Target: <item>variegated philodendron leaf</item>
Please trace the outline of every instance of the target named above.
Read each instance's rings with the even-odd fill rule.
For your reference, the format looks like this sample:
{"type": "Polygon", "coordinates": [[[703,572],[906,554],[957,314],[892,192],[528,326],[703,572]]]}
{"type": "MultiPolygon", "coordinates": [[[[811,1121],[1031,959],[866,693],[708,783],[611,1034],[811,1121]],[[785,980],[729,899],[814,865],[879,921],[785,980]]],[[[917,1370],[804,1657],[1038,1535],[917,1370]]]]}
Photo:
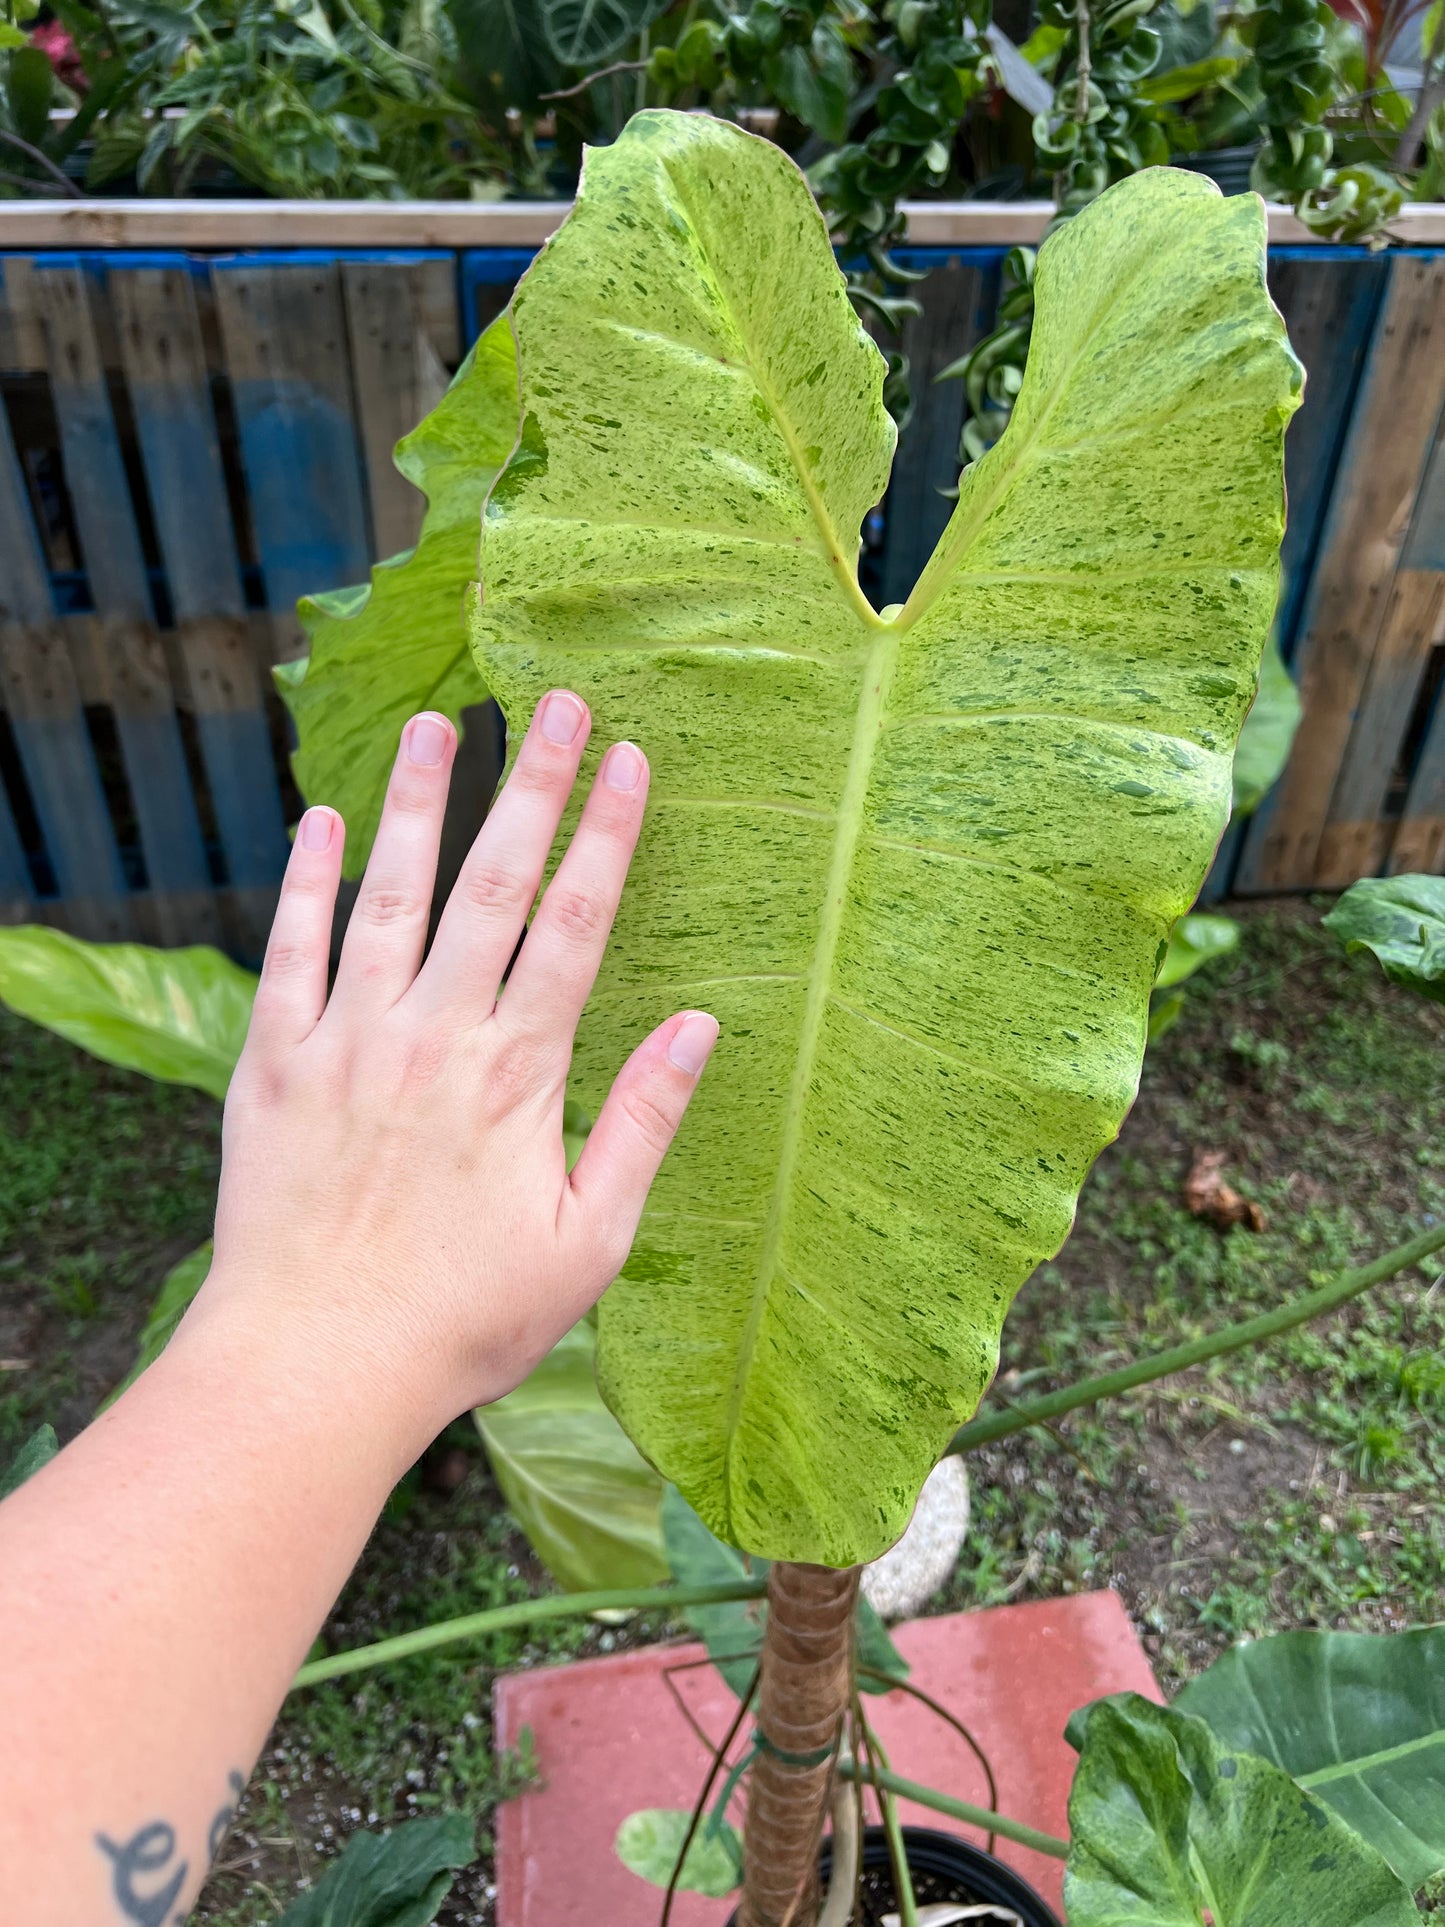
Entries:
{"type": "Polygon", "coordinates": [[[593,750],[631,736],[652,759],[652,798],[622,911],[577,1043],[574,1091],[593,1112],[630,1047],[668,1010],[701,1004],[721,1018],[722,1042],[652,1196],[628,1265],[601,1304],[599,1382],[628,1433],[720,1537],[758,1554],[844,1565],[872,1557],[898,1536],[931,1464],[989,1382],[1010,1297],[1068,1232],[1082,1178],[1135,1095],[1150,991],[1171,925],[1192,901],[1228,814],[1231,761],[1274,602],[1282,520],[1282,434],[1301,381],[1265,287],[1262,207],[1182,171],[1153,169],[1115,186],[1043,247],[1029,369],[1005,438],[964,476],[955,514],[906,606],[883,620],[857,583],[860,522],[886,487],[895,436],[881,399],[883,362],[851,311],[820,215],[796,167],[773,146],[705,117],[652,112],[588,158],[577,209],[520,286],[514,308],[525,416],[521,445],[488,502],[474,642],[484,679],[517,724],[549,686],[573,685],[593,706],[593,750]]]}

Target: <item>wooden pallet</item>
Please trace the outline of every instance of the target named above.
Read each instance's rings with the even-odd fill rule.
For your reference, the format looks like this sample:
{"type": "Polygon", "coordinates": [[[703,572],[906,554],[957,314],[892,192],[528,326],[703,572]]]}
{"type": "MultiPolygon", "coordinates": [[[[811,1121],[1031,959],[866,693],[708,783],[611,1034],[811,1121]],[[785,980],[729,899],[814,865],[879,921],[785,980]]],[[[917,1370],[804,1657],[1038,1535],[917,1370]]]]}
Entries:
{"type": "Polygon", "coordinates": [[[271,689],[270,666],[302,646],[294,609],[299,594],[364,579],[372,561],[414,543],[424,502],[391,466],[391,445],[436,402],[460,353],[453,256],[196,258],[115,253],[0,256],[0,361],[11,406],[0,413],[0,683],[12,746],[0,799],[0,916],[41,917],[92,937],[219,943],[253,958],[263,945],[288,847],[287,724],[271,689]]]}

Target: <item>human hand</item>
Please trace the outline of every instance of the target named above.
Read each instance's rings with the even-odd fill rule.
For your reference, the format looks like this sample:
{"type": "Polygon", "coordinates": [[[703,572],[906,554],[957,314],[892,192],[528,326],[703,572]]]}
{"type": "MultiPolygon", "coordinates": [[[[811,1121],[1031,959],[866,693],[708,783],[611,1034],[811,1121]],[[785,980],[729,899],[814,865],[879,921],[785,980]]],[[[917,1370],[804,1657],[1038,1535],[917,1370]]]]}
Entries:
{"type": "Polygon", "coordinates": [[[596,1299],[624,1263],[650,1186],[718,1034],[715,1019],[692,1011],[670,1016],[628,1058],[569,1177],[562,1141],[564,1090],[575,1029],[597,971],[642,821],[649,769],[634,745],[615,744],[604,759],[575,835],[540,905],[500,1000],[502,979],[521,936],[591,728],[582,699],[558,690],[540,704],[509,777],[477,837],[421,964],[456,733],[446,719],[426,713],[408,722],[329,1000],[328,951],[345,828],[336,812],[318,805],[303,816],[281,893],[247,1040],[227,1097],[213,1268],[191,1315],[288,1339],[288,1356],[318,1360],[325,1374],[359,1374],[378,1423],[394,1418],[405,1463],[457,1414],[511,1389],[596,1299]]]}

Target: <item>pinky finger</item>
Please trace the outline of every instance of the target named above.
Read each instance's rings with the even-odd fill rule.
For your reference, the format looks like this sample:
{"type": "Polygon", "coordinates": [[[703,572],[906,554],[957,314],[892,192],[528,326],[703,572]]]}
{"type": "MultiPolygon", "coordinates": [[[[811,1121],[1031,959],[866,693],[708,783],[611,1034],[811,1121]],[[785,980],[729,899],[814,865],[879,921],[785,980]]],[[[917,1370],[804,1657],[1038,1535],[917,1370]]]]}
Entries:
{"type": "Polygon", "coordinates": [[[333,915],[339,883],[345,828],[339,813],[322,806],[308,809],[301,819],[283,881],[261,973],[247,1040],[265,1049],[290,1047],[307,1037],[325,1009],[333,915]]]}
{"type": "Polygon", "coordinates": [[[634,1051],[615,1081],[571,1175],[570,1190],[585,1225],[589,1246],[620,1252],[619,1265],[630,1247],[651,1185],[672,1142],[719,1034],[717,1020],[703,1012],[685,1012],[666,1021],[634,1051]]]}

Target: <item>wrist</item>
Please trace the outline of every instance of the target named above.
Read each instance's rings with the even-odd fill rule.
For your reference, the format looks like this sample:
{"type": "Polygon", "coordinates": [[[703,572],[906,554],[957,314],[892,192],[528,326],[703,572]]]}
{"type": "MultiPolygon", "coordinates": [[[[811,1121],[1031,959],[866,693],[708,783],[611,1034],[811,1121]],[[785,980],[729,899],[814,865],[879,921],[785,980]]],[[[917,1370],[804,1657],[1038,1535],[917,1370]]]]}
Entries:
{"type": "Polygon", "coordinates": [[[354,1326],[341,1319],[323,1319],[252,1277],[238,1277],[219,1264],[211,1273],[155,1367],[195,1412],[277,1445],[283,1438],[297,1451],[337,1454],[372,1487],[377,1508],[447,1421],[436,1416],[407,1371],[370,1349],[354,1326]]]}

